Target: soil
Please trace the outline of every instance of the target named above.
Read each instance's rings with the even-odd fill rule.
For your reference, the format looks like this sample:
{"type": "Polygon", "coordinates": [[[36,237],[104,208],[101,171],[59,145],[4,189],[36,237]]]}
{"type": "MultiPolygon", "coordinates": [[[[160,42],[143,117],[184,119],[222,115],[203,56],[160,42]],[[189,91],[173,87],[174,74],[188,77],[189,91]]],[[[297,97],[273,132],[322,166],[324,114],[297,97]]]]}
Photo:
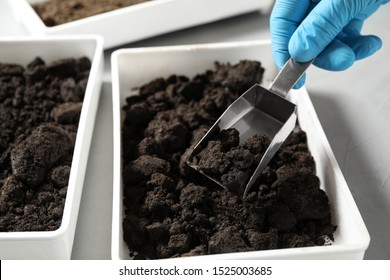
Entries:
{"type": "Polygon", "coordinates": [[[74,146],[80,114],[91,63],[87,57],[59,59],[47,65],[41,58],[37,57],[25,67],[17,64],[0,63],[0,232],[40,231],[50,231],[58,229],[61,223],[67,189],[74,146]]]}
{"type": "Polygon", "coordinates": [[[137,4],[149,1],[151,0],[99,0],[98,3],[94,0],[52,0],[31,5],[47,26],[53,26],[69,22],[99,14],[118,9],[137,4]]]}
{"type": "Polygon", "coordinates": [[[218,132],[202,147],[199,153],[192,156],[189,160],[201,171],[218,182],[225,187],[231,192],[239,195],[244,193],[246,185],[260,162],[271,141],[268,137],[262,134],[255,134],[240,145],[240,139],[238,130],[232,128],[218,132]]]}
{"type": "MultiPolygon", "coordinates": [[[[122,126],[124,199],[125,215],[123,222],[124,238],[130,250],[130,256],[136,259],[157,259],[212,254],[322,245],[328,244],[336,228],[331,222],[330,207],[326,193],[320,189],[319,179],[315,174],[315,163],[308,149],[306,135],[298,126],[262,174],[259,180],[245,198],[233,191],[218,186],[186,164],[186,159],[204,134],[231,103],[254,84],[261,82],[264,70],[258,61],[242,61],[235,65],[216,63],[215,69],[206,71],[191,78],[175,74],[165,78],[158,78],[140,87],[135,94],[127,98],[127,104],[123,107],[124,121],[122,126]]],[[[236,150],[229,158],[244,167],[250,166],[252,155],[255,161],[268,141],[260,134],[248,141],[247,146],[237,148],[238,136],[235,131],[221,131],[222,139],[216,139],[208,155],[204,159],[204,166],[225,175],[228,169],[213,151],[236,145],[236,150]]]]}

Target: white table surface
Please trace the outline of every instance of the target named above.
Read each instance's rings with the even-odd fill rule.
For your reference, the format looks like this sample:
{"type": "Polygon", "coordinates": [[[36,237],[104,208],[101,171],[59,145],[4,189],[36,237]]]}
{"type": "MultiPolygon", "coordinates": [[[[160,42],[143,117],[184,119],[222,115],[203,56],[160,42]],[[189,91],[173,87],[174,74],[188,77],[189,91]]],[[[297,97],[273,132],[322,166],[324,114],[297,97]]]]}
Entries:
{"type": "MultiPolygon", "coordinates": [[[[362,33],[375,34],[383,39],[383,48],[373,57],[359,62],[347,71],[339,72],[327,72],[311,66],[309,71],[306,85],[320,120],[339,164],[369,231],[371,238],[370,246],[366,252],[365,259],[390,259],[390,84],[390,22],[388,18],[390,14],[390,3],[367,20],[362,33]]],[[[110,69],[110,55],[113,50],[105,51],[105,74],[86,174],[73,249],[72,259],[110,259],[112,188],[112,121],[110,69]]],[[[269,39],[269,16],[258,13],[244,15],[172,33],[120,47],[154,46],[269,39]]],[[[27,34],[23,27],[18,24],[6,2],[0,0],[0,36],[14,36],[27,34]]]]}

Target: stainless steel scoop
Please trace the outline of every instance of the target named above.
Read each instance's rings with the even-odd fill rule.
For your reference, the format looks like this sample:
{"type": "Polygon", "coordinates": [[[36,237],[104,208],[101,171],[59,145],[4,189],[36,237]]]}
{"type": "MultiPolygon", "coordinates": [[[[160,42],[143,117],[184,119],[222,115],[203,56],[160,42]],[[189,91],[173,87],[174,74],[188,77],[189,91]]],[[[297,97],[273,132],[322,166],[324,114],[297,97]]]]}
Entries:
{"type": "Polygon", "coordinates": [[[198,154],[212,137],[221,130],[231,128],[239,130],[240,142],[244,142],[249,138],[258,133],[268,136],[271,140],[270,145],[260,161],[258,166],[245,187],[244,197],[272,158],[288,136],[295,127],[297,117],[296,113],[297,109],[295,104],[285,99],[289,91],[295,84],[314,60],[303,63],[289,59],[278,74],[270,86],[269,90],[257,84],[252,87],[231,104],[195,147],[187,159],[187,164],[218,184],[224,187],[222,183],[204,173],[192,160],[194,155],[198,154]]]}

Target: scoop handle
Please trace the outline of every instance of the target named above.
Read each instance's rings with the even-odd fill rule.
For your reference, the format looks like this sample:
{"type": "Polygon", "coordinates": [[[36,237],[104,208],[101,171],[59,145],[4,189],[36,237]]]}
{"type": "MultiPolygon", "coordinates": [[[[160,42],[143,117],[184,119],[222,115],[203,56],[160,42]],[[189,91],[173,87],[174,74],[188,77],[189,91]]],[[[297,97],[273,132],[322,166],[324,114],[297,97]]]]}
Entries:
{"type": "Polygon", "coordinates": [[[269,89],[270,91],[279,95],[285,98],[291,89],[302,76],[315,59],[313,59],[307,62],[299,62],[291,58],[285,63],[285,64],[271,84],[269,89]]]}

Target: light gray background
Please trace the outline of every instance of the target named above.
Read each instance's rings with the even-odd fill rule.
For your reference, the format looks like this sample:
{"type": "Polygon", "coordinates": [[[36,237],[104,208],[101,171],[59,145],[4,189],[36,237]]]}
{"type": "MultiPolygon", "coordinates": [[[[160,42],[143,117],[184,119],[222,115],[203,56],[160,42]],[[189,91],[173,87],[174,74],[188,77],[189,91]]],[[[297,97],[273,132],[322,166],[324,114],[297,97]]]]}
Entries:
{"type": "MultiPolygon", "coordinates": [[[[383,39],[383,48],[373,57],[357,63],[345,72],[328,72],[312,67],[308,70],[306,86],[335,155],[369,231],[371,238],[370,246],[366,252],[365,259],[390,259],[390,143],[390,63],[390,3],[367,20],[363,30],[363,34],[376,34],[383,39]]],[[[113,50],[105,51],[105,74],[87,170],[72,255],[72,259],[110,259],[112,188],[112,113],[110,73],[110,55],[113,50]]],[[[131,47],[203,43],[269,39],[269,15],[256,12],[176,32],[120,47],[131,47]]],[[[4,0],[0,0],[0,36],[14,36],[27,34],[14,18],[8,5],[4,0]]]]}

